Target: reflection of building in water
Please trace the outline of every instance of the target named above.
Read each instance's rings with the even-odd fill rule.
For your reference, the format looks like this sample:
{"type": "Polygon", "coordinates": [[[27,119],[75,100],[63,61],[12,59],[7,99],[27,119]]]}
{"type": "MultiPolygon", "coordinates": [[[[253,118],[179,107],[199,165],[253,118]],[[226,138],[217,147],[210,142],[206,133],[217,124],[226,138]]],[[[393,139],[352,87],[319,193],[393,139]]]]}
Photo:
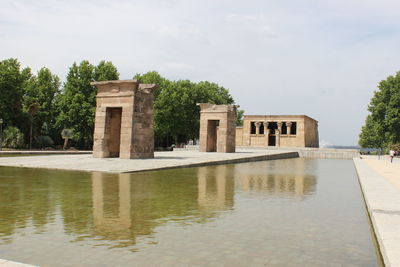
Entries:
{"type": "MultiPolygon", "coordinates": [[[[302,159],[298,159],[294,160],[265,161],[263,165],[259,162],[255,163],[239,164],[235,165],[235,183],[242,191],[261,192],[267,193],[269,195],[280,195],[302,197],[311,194],[315,191],[316,179],[315,175],[307,174],[306,169],[306,162],[302,159]]],[[[318,161],[312,161],[315,165],[318,161]]]]}
{"type": "Polygon", "coordinates": [[[93,202],[93,208],[94,222],[95,226],[104,229],[110,228],[114,230],[121,229],[128,229],[131,225],[131,217],[130,213],[131,207],[131,182],[129,174],[120,174],[116,182],[114,177],[102,177],[107,174],[100,173],[93,173],[92,176],[93,202]]]}
{"type": "Polygon", "coordinates": [[[234,193],[233,165],[219,165],[217,166],[212,166],[202,167],[198,168],[198,203],[201,208],[211,210],[228,209],[233,207],[234,193]]]}

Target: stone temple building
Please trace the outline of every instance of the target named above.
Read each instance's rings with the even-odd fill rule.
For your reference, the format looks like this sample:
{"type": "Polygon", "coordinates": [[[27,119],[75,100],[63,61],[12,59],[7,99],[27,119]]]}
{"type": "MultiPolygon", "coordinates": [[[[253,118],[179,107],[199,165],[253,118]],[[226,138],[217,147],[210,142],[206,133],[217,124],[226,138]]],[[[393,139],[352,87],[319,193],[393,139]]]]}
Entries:
{"type": "Polygon", "coordinates": [[[236,127],[236,145],[241,146],[264,147],[268,146],[293,147],[319,147],[318,126],[318,122],[315,120],[305,115],[244,115],[243,127],[236,127]]]}

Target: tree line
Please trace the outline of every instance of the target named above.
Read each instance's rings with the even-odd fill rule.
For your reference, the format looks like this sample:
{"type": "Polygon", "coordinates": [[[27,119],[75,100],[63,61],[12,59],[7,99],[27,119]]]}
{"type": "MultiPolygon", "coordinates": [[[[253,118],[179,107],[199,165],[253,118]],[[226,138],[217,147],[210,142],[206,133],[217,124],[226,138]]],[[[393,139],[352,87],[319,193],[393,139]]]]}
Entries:
{"type": "MultiPolygon", "coordinates": [[[[35,75],[30,68],[21,68],[20,62],[14,58],[0,61],[0,117],[3,121],[4,134],[3,139],[3,146],[18,148],[30,148],[61,147],[63,143],[62,132],[68,130],[71,140],[70,145],[80,149],[91,149],[93,142],[94,119],[97,89],[89,84],[94,81],[118,80],[120,75],[116,67],[110,61],[102,61],[96,66],[85,60],[79,63],[73,63],[67,74],[66,81],[62,83],[59,77],[52,73],[50,69],[43,67],[35,75]]],[[[133,78],[138,80],[142,83],[154,83],[159,86],[155,93],[155,120],[154,124],[156,146],[164,147],[194,139],[198,137],[199,127],[199,108],[195,103],[206,102],[217,104],[233,104],[234,100],[227,89],[215,83],[206,81],[194,82],[187,80],[172,81],[165,78],[155,71],[151,71],[144,74],[136,74],[133,78]]],[[[242,112],[240,110],[237,123],[241,123],[242,112]]]]}
{"type": "Polygon", "coordinates": [[[376,90],[368,106],[369,113],[359,136],[359,143],[361,147],[374,148],[394,149],[395,150],[400,151],[400,72],[398,72],[393,76],[389,76],[386,80],[382,80],[378,85],[378,90],[376,90]]]}

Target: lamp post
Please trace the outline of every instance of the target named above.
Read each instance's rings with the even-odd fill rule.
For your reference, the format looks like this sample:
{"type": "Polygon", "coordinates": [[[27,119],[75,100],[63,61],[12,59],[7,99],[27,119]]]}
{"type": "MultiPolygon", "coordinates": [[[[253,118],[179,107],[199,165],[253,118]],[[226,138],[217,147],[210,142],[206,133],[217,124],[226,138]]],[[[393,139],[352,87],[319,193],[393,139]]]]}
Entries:
{"type": "Polygon", "coordinates": [[[0,151],[2,151],[2,131],[3,119],[0,118],[0,151]]]}

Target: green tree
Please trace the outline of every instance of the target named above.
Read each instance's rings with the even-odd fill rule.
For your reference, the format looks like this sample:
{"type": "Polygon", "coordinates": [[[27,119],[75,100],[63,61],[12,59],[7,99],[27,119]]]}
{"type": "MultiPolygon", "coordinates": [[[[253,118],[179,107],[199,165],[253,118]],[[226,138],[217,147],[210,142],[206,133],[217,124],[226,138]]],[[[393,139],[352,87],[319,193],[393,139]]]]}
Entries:
{"type": "Polygon", "coordinates": [[[55,126],[55,122],[57,115],[56,103],[55,100],[60,92],[60,80],[57,76],[52,74],[48,68],[41,68],[38,72],[36,76],[32,76],[26,84],[24,89],[23,106],[24,113],[29,113],[29,108],[33,105],[37,105],[37,110],[31,119],[33,120],[34,127],[33,131],[35,136],[40,135],[49,135],[54,138],[58,138],[55,126]]]}
{"type": "Polygon", "coordinates": [[[64,89],[58,100],[59,115],[57,119],[57,128],[60,129],[68,128],[73,130],[74,137],[71,139],[75,140],[78,147],[88,149],[92,147],[95,108],[96,104],[96,97],[97,91],[95,87],[89,84],[94,81],[111,80],[115,80],[119,78],[119,74],[116,68],[109,62],[101,61],[98,66],[95,67],[87,61],[82,61],[78,66],[75,62],[71,67],[67,76],[67,80],[64,85],[64,89]]]}
{"type": "Polygon", "coordinates": [[[31,72],[29,68],[21,69],[20,64],[17,59],[11,58],[1,61],[0,62],[0,116],[3,120],[5,126],[16,125],[20,125],[23,118],[22,111],[22,106],[24,90],[24,86],[31,76],[31,72]]]}
{"type": "Polygon", "coordinates": [[[246,111],[242,110],[239,110],[238,108],[237,113],[236,126],[243,126],[243,120],[244,112],[246,111]]]}
{"type": "Polygon", "coordinates": [[[133,79],[137,79],[140,83],[155,84],[157,84],[158,88],[156,89],[154,93],[155,99],[157,99],[159,94],[163,89],[168,87],[171,83],[172,82],[167,79],[163,78],[158,72],[154,71],[150,71],[144,74],[136,74],[133,79]]]}
{"type": "Polygon", "coordinates": [[[189,91],[194,88],[194,84],[189,81],[179,81],[177,82],[171,82],[168,86],[163,88],[155,101],[155,126],[156,136],[163,138],[173,137],[174,141],[178,142],[179,135],[183,136],[187,136],[188,117],[192,117],[194,116],[192,108],[197,109],[196,103],[191,108],[189,102],[191,102],[190,96],[189,91]]]}
{"type": "Polygon", "coordinates": [[[96,66],[94,70],[93,79],[96,81],[117,80],[119,79],[119,74],[117,69],[112,63],[112,62],[105,61],[103,60],[96,66]]]}
{"type": "Polygon", "coordinates": [[[180,142],[184,142],[190,139],[197,138],[199,131],[199,118],[200,109],[196,103],[230,104],[235,103],[228,90],[215,83],[204,81],[198,83],[194,83],[188,80],[171,81],[161,76],[156,71],[152,71],[142,75],[138,74],[134,77],[143,83],[156,83],[159,87],[155,95],[155,128],[156,144],[164,143],[162,141],[171,137],[176,143],[180,142]]]}
{"type": "Polygon", "coordinates": [[[368,107],[369,115],[367,116],[365,124],[362,128],[359,141],[360,146],[365,147],[374,147],[379,148],[388,146],[400,142],[400,72],[397,72],[395,76],[390,76],[385,80],[381,81],[378,86],[378,90],[374,94],[368,107]]]}

